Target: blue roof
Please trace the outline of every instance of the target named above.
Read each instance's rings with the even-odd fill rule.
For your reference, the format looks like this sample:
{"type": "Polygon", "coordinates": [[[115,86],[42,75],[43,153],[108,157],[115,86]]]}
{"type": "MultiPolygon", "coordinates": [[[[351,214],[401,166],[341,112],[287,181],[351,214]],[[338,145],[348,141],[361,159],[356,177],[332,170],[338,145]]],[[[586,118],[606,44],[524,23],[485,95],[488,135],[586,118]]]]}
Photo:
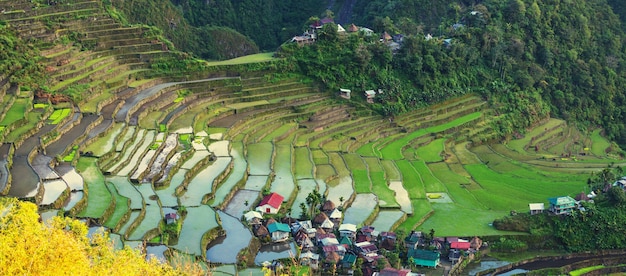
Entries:
{"type": "Polygon", "coordinates": [[[556,197],[550,198],[548,199],[550,203],[550,204],[555,205],[574,204],[577,202],[572,198],[568,196],[562,196],[560,197],[556,197]]]}
{"type": "Polygon", "coordinates": [[[286,232],[290,232],[290,228],[289,225],[283,223],[279,223],[278,222],[270,224],[269,224],[267,228],[270,233],[273,233],[277,231],[286,232]]]}

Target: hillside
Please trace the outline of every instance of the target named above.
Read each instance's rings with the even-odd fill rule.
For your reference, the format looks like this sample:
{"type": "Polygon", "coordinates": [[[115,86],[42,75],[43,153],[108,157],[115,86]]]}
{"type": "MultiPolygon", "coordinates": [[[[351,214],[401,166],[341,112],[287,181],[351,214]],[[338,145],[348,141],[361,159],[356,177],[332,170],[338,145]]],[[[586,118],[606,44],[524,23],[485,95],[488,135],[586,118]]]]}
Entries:
{"type": "MultiPolygon", "coordinates": [[[[311,194],[332,202],[341,216],[337,222],[375,226],[376,230],[403,233],[436,230],[439,236],[511,235],[490,226],[491,221],[513,211],[526,212],[530,202],[545,202],[549,197],[578,194],[587,188],[589,173],[603,170],[610,164],[624,166],[623,151],[609,140],[611,130],[561,117],[548,97],[552,85],[541,85],[567,76],[547,67],[527,84],[517,79],[522,72],[515,58],[527,58],[525,66],[533,66],[535,51],[514,56],[510,44],[522,31],[516,24],[500,25],[504,16],[492,15],[494,23],[448,34],[454,35],[450,47],[439,36],[427,41],[422,34],[407,34],[401,48],[395,53],[374,34],[353,33],[337,34],[337,26],[329,23],[319,30],[317,42],[303,47],[287,43],[276,56],[264,53],[211,63],[179,50],[168,38],[168,30],[128,22],[122,2],[90,1],[56,3],[0,0],[0,7],[7,7],[0,17],[2,59],[1,96],[0,194],[37,204],[43,221],[59,213],[88,222],[91,227],[105,226],[115,244],[139,248],[169,262],[194,261],[206,269],[208,262],[225,264],[219,269],[245,274],[257,271],[243,269],[263,262],[264,251],[276,251],[288,258],[290,250],[263,243],[242,216],[272,191],[285,197],[278,214],[265,216],[278,220],[309,219],[319,214],[320,202],[311,201],[311,194]],[[492,41],[484,51],[483,37],[494,28],[510,28],[492,41]],[[337,94],[340,87],[353,89],[350,96],[337,94]],[[363,92],[372,89],[369,100],[363,92]]],[[[605,108],[585,109],[589,112],[607,112],[620,102],[621,90],[610,90],[614,101],[604,102],[605,108]]],[[[590,43],[595,47],[606,46],[607,40],[598,38],[590,43]]],[[[619,86],[621,73],[618,63],[613,81],[619,86]]],[[[579,59],[583,62],[594,53],[580,52],[579,59]]],[[[593,104],[582,95],[571,100],[593,104]]],[[[558,58],[551,65],[569,66],[558,58]]],[[[178,11],[163,9],[163,13],[174,16],[178,11]]],[[[622,121],[610,121],[618,129],[622,121]]],[[[555,36],[551,43],[565,42],[555,36]]],[[[601,90],[592,97],[604,97],[601,90]]],[[[584,111],[572,108],[570,114],[584,111]]],[[[558,47],[551,50],[564,55],[558,47]]]]}

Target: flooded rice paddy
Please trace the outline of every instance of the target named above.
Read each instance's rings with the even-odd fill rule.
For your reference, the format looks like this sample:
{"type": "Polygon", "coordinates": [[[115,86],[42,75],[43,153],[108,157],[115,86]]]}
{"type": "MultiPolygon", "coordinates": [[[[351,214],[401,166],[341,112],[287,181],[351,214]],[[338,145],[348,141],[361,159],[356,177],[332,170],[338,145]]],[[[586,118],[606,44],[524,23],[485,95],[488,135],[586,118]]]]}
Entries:
{"type": "Polygon", "coordinates": [[[281,259],[285,258],[296,257],[296,250],[294,242],[285,242],[283,243],[275,243],[263,245],[260,249],[255,258],[255,264],[260,265],[265,262],[270,262],[277,259],[281,259]]]}
{"type": "Polygon", "coordinates": [[[206,254],[207,260],[212,263],[221,263],[234,264],[237,260],[237,255],[241,250],[249,245],[252,235],[249,229],[239,221],[239,219],[231,216],[223,212],[218,211],[222,227],[226,234],[226,237],[220,237],[209,244],[206,254]]]}
{"type": "Polygon", "coordinates": [[[292,215],[295,217],[300,217],[302,214],[302,209],[298,207],[302,203],[306,204],[306,197],[317,188],[317,183],[312,179],[300,179],[297,184],[299,188],[299,191],[293,204],[296,208],[292,208],[292,215]]]}
{"type": "Polygon", "coordinates": [[[374,226],[376,230],[381,231],[390,231],[395,222],[399,220],[404,214],[405,213],[399,210],[395,211],[389,210],[380,210],[376,218],[372,223],[372,226],[374,226]]]}
{"type": "Polygon", "coordinates": [[[225,170],[230,163],[231,159],[230,157],[218,157],[216,161],[199,172],[190,182],[184,195],[180,197],[181,205],[186,206],[197,206],[201,204],[204,196],[211,193],[213,189],[214,180],[225,170]]]}
{"type": "Polygon", "coordinates": [[[63,180],[58,179],[56,180],[45,181],[44,184],[44,193],[43,198],[41,202],[41,205],[49,205],[55,202],[61,195],[64,191],[68,189],[67,185],[66,184],[63,180]]]}
{"type": "Polygon", "coordinates": [[[229,175],[225,181],[219,186],[215,192],[214,200],[212,206],[217,206],[222,204],[225,199],[226,195],[230,194],[233,188],[244,176],[246,171],[247,163],[242,155],[243,147],[242,143],[233,143],[232,147],[231,152],[233,167],[229,175]]]}
{"type": "Polygon", "coordinates": [[[182,252],[195,255],[200,256],[205,249],[201,248],[201,240],[203,235],[208,231],[219,226],[216,219],[216,213],[211,207],[204,205],[196,207],[191,207],[187,208],[187,215],[184,221],[179,237],[178,243],[172,247],[182,252]]]}
{"type": "Polygon", "coordinates": [[[395,192],[395,198],[403,212],[410,214],[412,213],[412,206],[409,197],[408,193],[404,187],[403,186],[401,181],[390,181],[389,188],[395,192]]]}
{"type": "Polygon", "coordinates": [[[376,195],[369,193],[364,194],[357,194],[354,200],[349,208],[344,212],[344,216],[343,223],[355,224],[356,226],[361,225],[373,211],[376,205],[378,200],[376,195]]]}

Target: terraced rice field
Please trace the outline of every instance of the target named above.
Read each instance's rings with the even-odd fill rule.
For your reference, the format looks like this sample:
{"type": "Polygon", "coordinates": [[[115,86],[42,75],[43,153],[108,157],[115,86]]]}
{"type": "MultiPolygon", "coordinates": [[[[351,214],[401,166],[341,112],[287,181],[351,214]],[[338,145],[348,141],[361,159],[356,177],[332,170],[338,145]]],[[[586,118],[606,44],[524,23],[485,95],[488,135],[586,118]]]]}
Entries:
{"type": "MultiPolygon", "coordinates": [[[[141,245],[145,240],[162,241],[166,212],[178,212],[182,226],[177,242],[166,245],[181,258],[204,257],[222,252],[218,238],[206,248],[205,234],[222,231],[250,234],[240,221],[243,213],[254,208],[265,192],[276,192],[285,197],[279,216],[285,216],[289,208],[293,217],[303,216],[300,206],[314,189],[343,209],[343,223],[373,224],[379,231],[401,229],[405,231],[435,229],[438,235],[466,236],[500,234],[488,224],[513,210],[525,212],[529,202],[546,202],[549,197],[577,194],[584,190],[589,172],[600,169],[614,161],[608,141],[603,138],[599,129],[584,134],[558,119],[548,119],[503,144],[476,144],[493,137],[490,126],[492,113],[484,100],[471,94],[389,119],[378,115],[363,115],[330,93],[316,90],[305,77],[282,78],[270,71],[230,72],[228,65],[272,60],[267,54],[212,64],[221,66],[202,77],[188,76],[194,80],[174,81],[145,78],[150,64],[139,59],[128,60],[129,66],[117,61],[143,55],[174,55],[146,38],[127,48],[100,49],[104,55],[60,45],[47,51],[47,62],[57,70],[49,86],[61,89],[87,84],[95,95],[81,103],[39,107],[39,112],[31,112],[32,98],[20,98],[2,108],[9,110],[0,125],[9,129],[24,117],[23,124],[4,134],[5,141],[22,141],[24,146],[16,149],[13,162],[39,171],[18,171],[35,179],[60,179],[43,182],[43,193],[36,189],[24,197],[37,197],[42,206],[69,196],[68,209],[79,218],[90,218],[108,228],[127,245],[141,245]],[[26,158],[38,147],[39,139],[50,139],[47,150],[64,157],[75,147],[77,157],[56,167],[49,164],[57,156],[38,155],[33,161],[26,158]],[[185,88],[193,93],[180,100],[176,91],[185,88]],[[66,170],[62,166],[75,167],[79,175],[66,170]],[[21,137],[24,133],[35,133],[32,139],[21,137]],[[428,198],[428,194],[442,195],[440,199],[428,198]],[[36,130],[38,122],[49,123],[36,130]],[[104,85],[106,91],[96,90],[104,85]]],[[[109,22],[114,31],[134,35],[144,32],[141,27],[124,28],[109,22]]],[[[234,264],[237,249],[219,261],[234,264]]],[[[164,247],[153,248],[160,255],[164,247]]],[[[247,237],[240,248],[247,248],[247,237]]]]}

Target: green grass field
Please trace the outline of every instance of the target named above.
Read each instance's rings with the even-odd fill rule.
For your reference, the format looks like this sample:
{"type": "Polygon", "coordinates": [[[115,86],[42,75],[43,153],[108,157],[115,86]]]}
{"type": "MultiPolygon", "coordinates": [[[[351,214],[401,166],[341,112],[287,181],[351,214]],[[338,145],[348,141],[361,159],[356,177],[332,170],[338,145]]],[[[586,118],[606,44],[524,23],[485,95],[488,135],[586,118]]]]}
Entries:
{"type": "Polygon", "coordinates": [[[6,141],[4,142],[13,142],[23,137],[23,134],[36,127],[36,125],[41,119],[41,114],[39,113],[34,112],[30,112],[26,115],[28,123],[24,125],[12,130],[13,131],[8,132],[5,139],[6,141]]]}
{"type": "Polygon", "coordinates": [[[402,179],[402,176],[395,163],[393,160],[380,160],[381,164],[382,165],[388,180],[398,180],[402,179]]]}
{"type": "Polygon", "coordinates": [[[405,233],[410,233],[410,231],[414,230],[419,222],[424,219],[425,216],[433,210],[431,204],[425,199],[411,199],[411,203],[413,208],[413,214],[407,217],[405,221],[399,225],[397,229],[405,230],[405,233]]]}
{"type": "Polygon", "coordinates": [[[409,195],[409,198],[414,199],[426,199],[424,184],[419,174],[409,161],[405,160],[399,160],[395,162],[403,176],[403,184],[409,195]]]}
{"type": "Polygon", "coordinates": [[[592,132],[591,137],[592,144],[591,146],[591,150],[592,154],[596,156],[601,158],[606,156],[606,154],[605,150],[610,147],[610,142],[604,138],[601,134],[601,129],[597,129],[592,132]]]}
{"type": "Polygon", "coordinates": [[[426,192],[445,192],[446,190],[441,181],[434,176],[430,170],[423,161],[413,161],[411,163],[415,169],[420,175],[424,185],[426,192]]]}
{"type": "Polygon", "coordinates": [[[415,152],[419,159],[423,160],[425,162],[429,163],[434,162],[438,162],[443,160],[441,154],[444,149],[445,138],[440,138],[433,141],[424,146],[417,148],[415,152]]]}
{"type": "Polygon", "coordinates": [[[403,158],[401,151],[402,147],[414,139],[427,134],[439,132],[458,126],[476,119],[483,115],[481,112],[475,112],[456,119],[444,124],[439,125],[418,130],[393,141],[382,148],[380,151],[384,159],[389,159],[398,160],[403,158]]]}
{"type": "Polygon", "coordinates": [[[64,119],[68,116],[69,116],[72,110],[68,108],[65,108],[61,109],[57,109],[49,116],[48,120],[52,122],[49,123],[55,125],[58,124],[64,119]]]}
{"type": "Polygon", "coordinates": [[[239,64],[252,63],[268,61],[275,59],[273,56],[274,55],[273,51],[268,53],[262,53],[245,56],[240,57],[233,59],[221,61],[212,61],[207,63],[207,65],[211,66],[226,65],[234,65],[239,64]]]}
{"type": "Polygon", "coordinates": [[[313,164],[310,158],[310,152],[308,148],[304,147],[299,147],[294,149],[295,161],[295,166],[294,164],[295,171],[295,175],[296,179],[313,178],[313,164]]]}
{"type": "Polygon", "coordinates": [[[396,201],[394,191],[389,188],[385,172],[382,166],[377,158],[373,157],[363,158],[367,165],[372,185],[372,192],[377,195],[380,201],[379,204],[382,207],[399,207],[399,205],[396,201]]]}
{"type": "Polygon", "coordinates": [[[30,100],[25,98],[17,98],[13,104],[6,113],[4,119],[0,123],[0,125],[6,126],[10,125],[19,120],[25,118],[27,107],[31,105],[30,100]]]}

